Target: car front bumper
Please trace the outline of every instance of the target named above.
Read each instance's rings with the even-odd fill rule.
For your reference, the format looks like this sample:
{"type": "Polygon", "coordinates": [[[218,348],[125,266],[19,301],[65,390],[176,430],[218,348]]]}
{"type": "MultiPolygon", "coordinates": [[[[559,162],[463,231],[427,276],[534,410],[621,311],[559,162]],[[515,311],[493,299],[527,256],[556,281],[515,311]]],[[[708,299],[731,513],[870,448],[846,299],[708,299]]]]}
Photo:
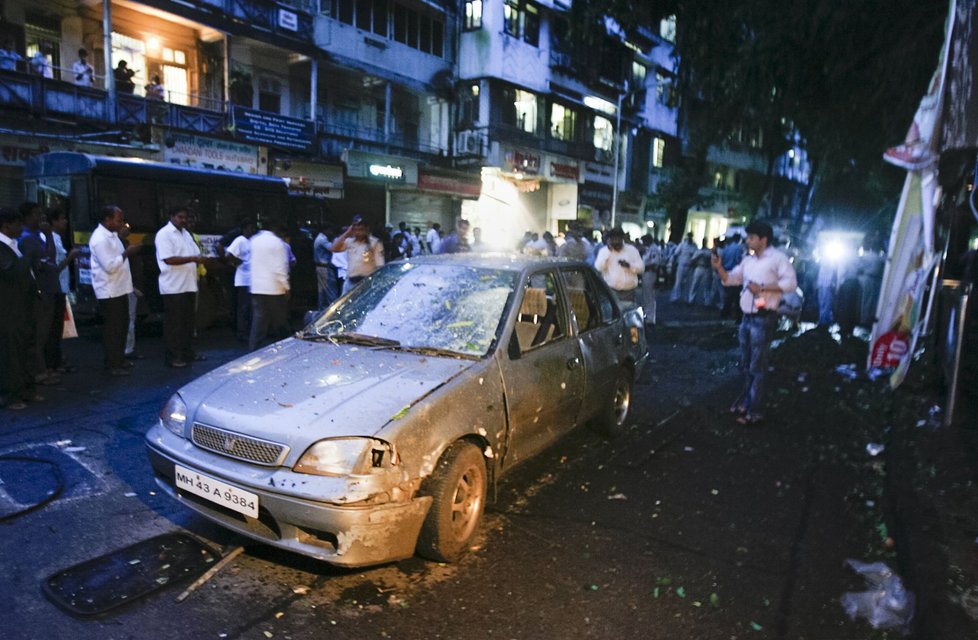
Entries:
{"type": "MultiPolygon", "coordinates": [[[[271,491],[267,487],[214,471],[212,465],[203,464],[212,454],[176,437],[157,425],[150,429],[146,442],[148,455],[158,485],[172,497],[204,516],[231,530],[268,544],[343,567],[359,567],[404,559],[414,554],[418,534],[431,503],[431,497],[417,497],[407,502],[349,505],[337,504],[271,491]],[[257,518],[252,518],[190,493],[182,491],[175,484],[175,464],[258,495],[259,505],[257,518]],[[186,457],[173,455],[164,444],[171,439],[183,443],[183,453],[190,453],[186,457]]],[[[221,458],[222,464],[244,464],[221,458]]],[[[293,474],[300,481],[308,476],[293,474]]],[[[278,486],[282,486],[280,473],[276,473],[279,479],[278,486]]]]}

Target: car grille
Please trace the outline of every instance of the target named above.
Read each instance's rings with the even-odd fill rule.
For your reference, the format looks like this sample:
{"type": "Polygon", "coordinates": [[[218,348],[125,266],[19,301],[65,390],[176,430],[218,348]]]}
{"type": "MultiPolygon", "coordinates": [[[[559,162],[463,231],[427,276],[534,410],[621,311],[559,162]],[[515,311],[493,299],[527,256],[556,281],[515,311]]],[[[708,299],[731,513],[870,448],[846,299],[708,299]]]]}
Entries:
{"type": "Polygon", "coordinates": [[[287,452],[287,446],[247,436],[194,422],[192,430],[192,439],[194,443],[201,447],[227,456],[254,463],[271,466],[280,464],[287,452]]]}

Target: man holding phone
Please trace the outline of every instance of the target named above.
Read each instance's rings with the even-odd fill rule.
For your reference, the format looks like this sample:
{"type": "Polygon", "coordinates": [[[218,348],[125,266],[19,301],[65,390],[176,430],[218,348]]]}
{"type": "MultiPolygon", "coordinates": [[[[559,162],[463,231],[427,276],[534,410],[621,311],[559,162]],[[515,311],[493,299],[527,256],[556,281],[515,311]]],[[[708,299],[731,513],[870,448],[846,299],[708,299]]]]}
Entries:
{"type": "Polygon", "coordinates": [[[764,387],[772,341],[778,321],[777,308],[783,294],[797,289],[797,277],[791,262],[785,254],[772,246],[774,238],[772,225],[755,219],[746,227],[749,255],[728,273],[719,255],[713,255],[712,264],[724,286],[741,286],[740,305],[743,315],[738,334],[741,350],[741,366],[746,377],[743,391],[730,408],[738,423],[746,425],[755,424],[762,420],[764,404],[764,387]]]}
{"type": "Polygon", "coordinates": [[[639,283],[638,276],[645,271],[645,265],[641,255],[636,247],[631,244],[625,242],[625,234],[619,226],[608,232],[607,245],[600,249],[595,260],[594,266],[602,275],[609,286],[615,291],[620,301],[625,302],[635,302],[636,289],[639,283]]]}

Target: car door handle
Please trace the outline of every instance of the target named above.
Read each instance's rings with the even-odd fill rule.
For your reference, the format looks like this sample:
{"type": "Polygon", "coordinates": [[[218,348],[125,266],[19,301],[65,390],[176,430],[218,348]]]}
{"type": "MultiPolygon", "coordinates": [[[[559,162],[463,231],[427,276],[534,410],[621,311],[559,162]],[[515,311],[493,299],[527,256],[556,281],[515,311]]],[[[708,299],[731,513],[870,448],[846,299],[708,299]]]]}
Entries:
{"type": "Polygon", "coordinates": [[[574,357],[567,360],[567,368],[571,370],[579,366],[580,366],[581,362],[579,357],[574,357]]]}

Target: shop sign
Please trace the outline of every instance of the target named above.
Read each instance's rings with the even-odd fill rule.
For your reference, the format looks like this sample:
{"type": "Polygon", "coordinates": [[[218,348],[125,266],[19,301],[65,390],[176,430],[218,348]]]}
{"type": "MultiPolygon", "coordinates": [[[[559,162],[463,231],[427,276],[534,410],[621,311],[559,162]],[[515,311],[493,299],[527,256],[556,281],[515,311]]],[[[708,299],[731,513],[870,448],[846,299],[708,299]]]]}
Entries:
{"type": "Polygon", "coordinates": [[[586,182],[580,186],[578,196],[581,204],[600,208],[606,208],[611,206],[613,197],[611,188],[599,183],[586,182]]]}
{"type": "Polygon", "coordinates": [[[314,125],[312,121],[288,117],[235,105],[232,111],[233,121],[232,131],[235,137],[249,142],[281,148],[304,151],[308,151],[314,142],[314,125]]]}
{"type": "Polygon", "coordinates": [[[542,163],[540,155],[516,149],[508,150],[505,156],[505,170],[515,173],[520,173],[528,175],[539,175],[542,163]]]}
{"type": "Polygon", "coordinates": [[[554,181],[565,181],[578,182],[579,178],[579,167],[578,163],[565,160],[559,160],[556,158],[549,158],[549,169],[547,173],[547,177],[554,181]]]}
{"type": "Polygon", "coordinates": [[[418,189],[427,191],[445,193],[465,198],[479,198],[482,190],[482,179],[480,174],[472,174],[428,171],[421,169],[418,176],[418,189]]]}
{"type": "Polygon", "coordinates": [[[613,166],[594,162],[587,162],[584,168],[584,176],[585,182],[605,184],[610,186],[614,184],[614,171],[613,166]]]}
{"type": "Polygon", "coordinates": [[[278,8],[278,27],[291,31],[296,32],[298,31],[298,16],[295,12],[281,8],[278,8]]]}
{"type": "Polygon", "coordinates": [[[291,160],[280,160],[275,162],[274,175],[282,177],[287,181],[290,194],[325,199],[339,199],[343,197],[343,170],[341,166],[319,164],[310,162],[291,160]]]}
{"type": "Polygon", "coordinates": [[[163,150],[164,162],[205,169],[221,170],[231,172],[255,174],[259,173],[258,152],[257,147],[231,141],[208,138],[194,135],[173,133],[169,135],[173,142],[173,146],[166,145],[163,150]]]}
{"type": "Polygon", "coordinates": [[[392,156],[362,152],[354,150],[345,150],[342,155],[343,160],[346,165],[348,176],[352,178],[363,178],[386,183],[417,185],[418,181],[418,168],[416,162],[409,159],[392,156]]]}

